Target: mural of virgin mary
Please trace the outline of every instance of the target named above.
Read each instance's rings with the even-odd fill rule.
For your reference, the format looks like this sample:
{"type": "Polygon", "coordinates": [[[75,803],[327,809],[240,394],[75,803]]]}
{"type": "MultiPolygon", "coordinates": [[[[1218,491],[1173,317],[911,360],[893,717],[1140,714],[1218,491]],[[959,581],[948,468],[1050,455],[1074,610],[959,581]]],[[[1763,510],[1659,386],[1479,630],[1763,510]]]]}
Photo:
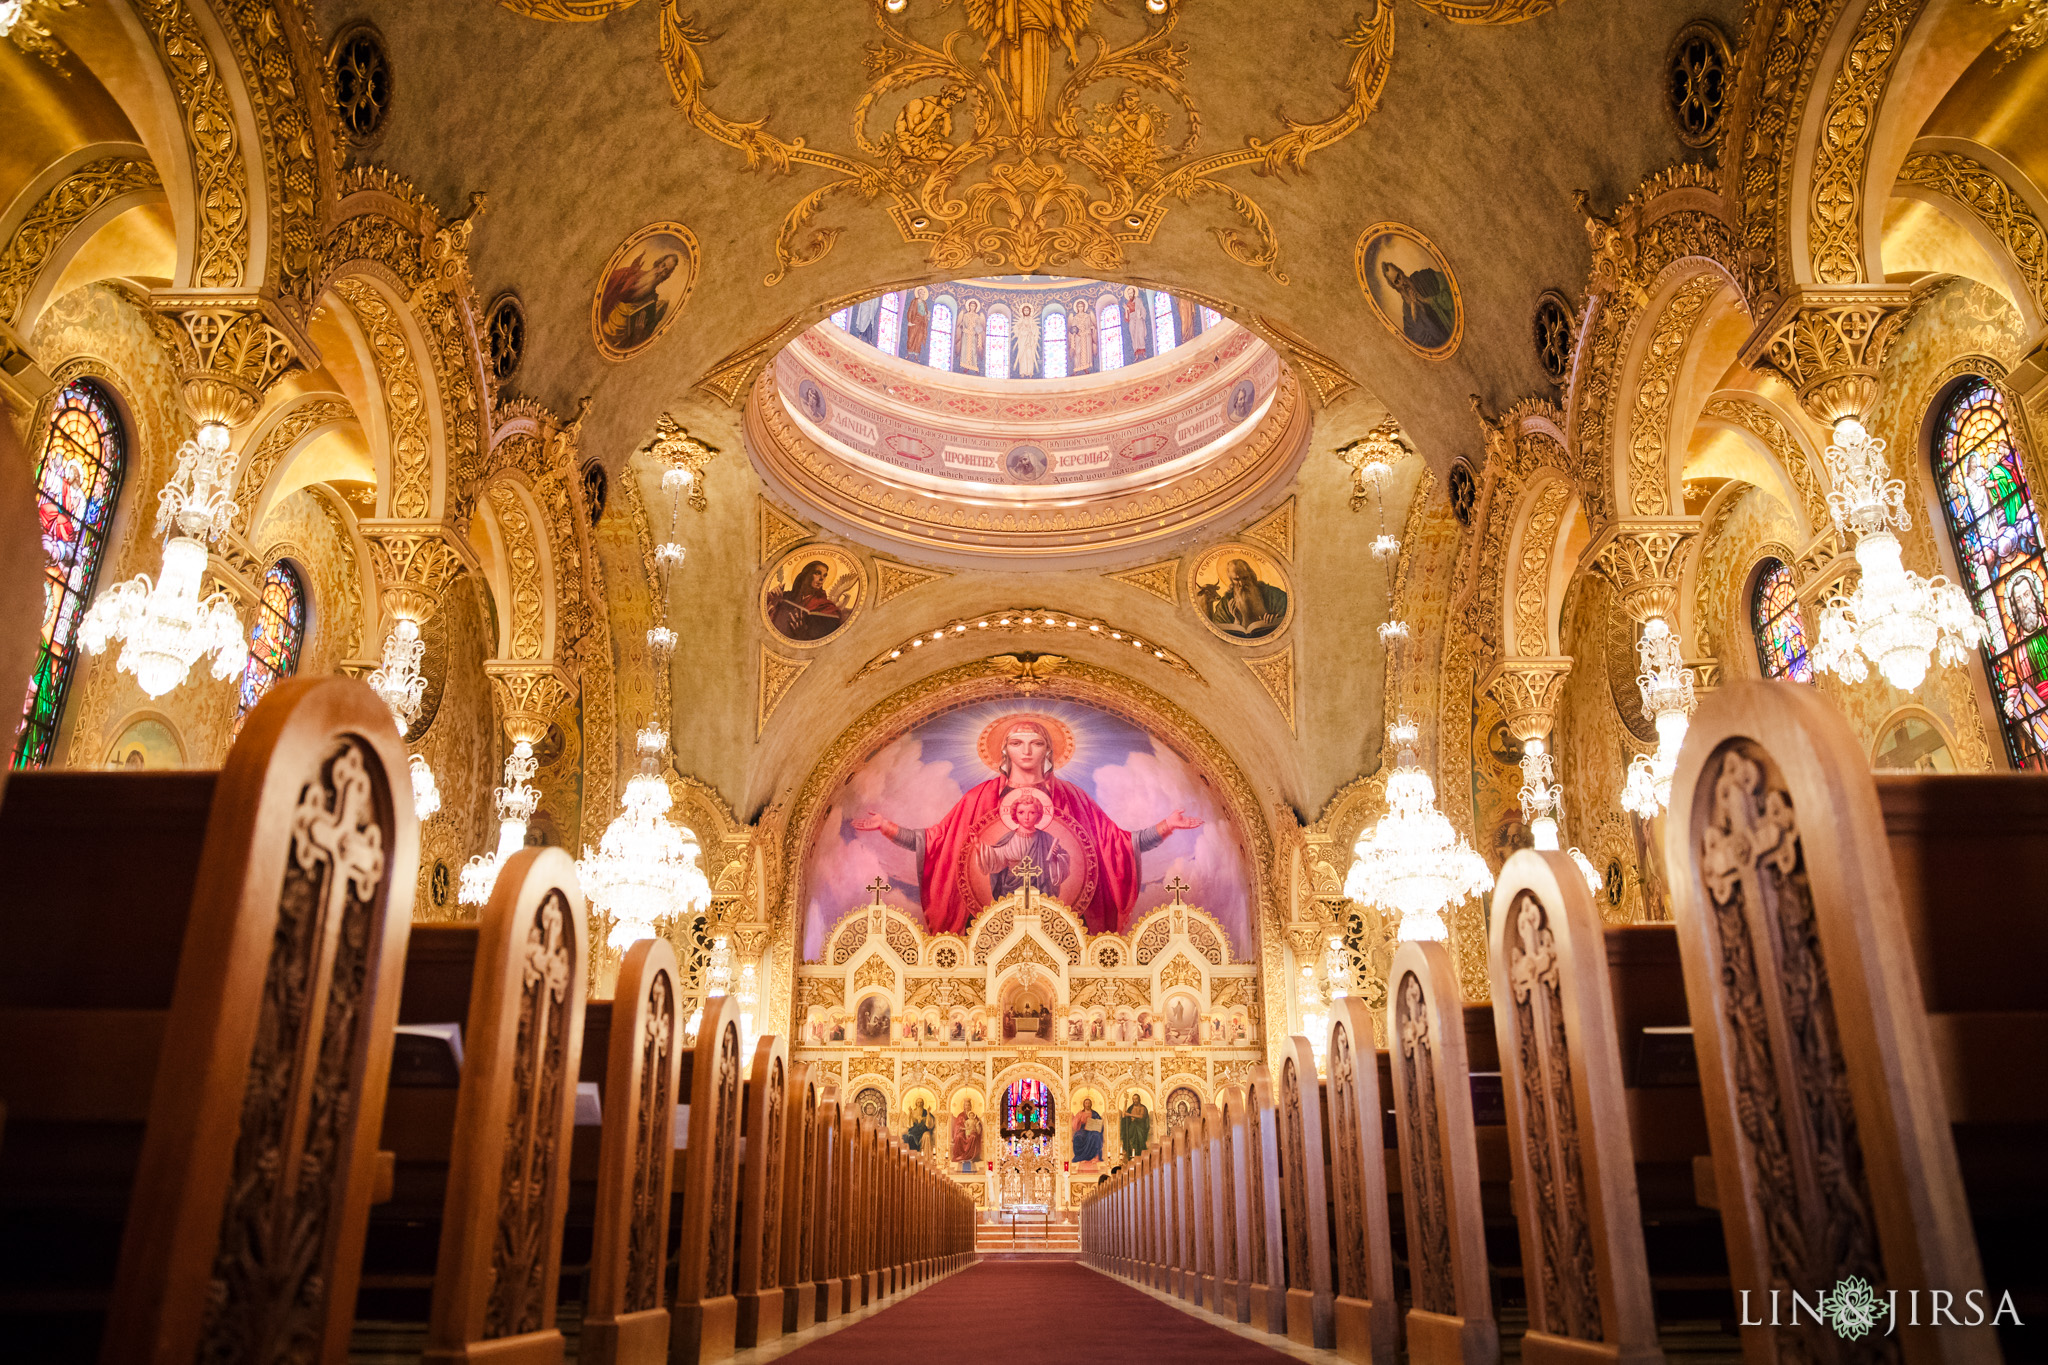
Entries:
{"type": "MultiPolygon", "coordinates": [[[[985,730],[980,752],[994,773],[966,791],[940,820],[922,829],[909,829],[873,810],[852,821],[853,830],[874,832],[912,852],[918,862],[920,902],[929,933],[963,933],[979,908],[966,873],[970,852],[981,862],[979,837],[997,820],[1013,829],[996,856],[1012,869],[1007,853],[1039,846],[1034,811],[1014,824],[1019,806],[1039,807],[1042,802],[1012,800],[1012,793],[1032,788],[1050,799],[1052,817],[1092,851],[1095,875],[1087,879],[1071,908],[1082,918],[1088,932],[1122,931],[1130,923],[1140,887],[1140,857],[1175,831],[1198,828],[1203,822],[1177,809],[1153,825],[1132,831],[1120,828],[1085,789],[1056,775],[1055,727],[1041,716],[1022,714],[999,718],[985,730]]],[[[1050,878],[1033,881],[1041,890],[1050,889],[1050,878]]]]}

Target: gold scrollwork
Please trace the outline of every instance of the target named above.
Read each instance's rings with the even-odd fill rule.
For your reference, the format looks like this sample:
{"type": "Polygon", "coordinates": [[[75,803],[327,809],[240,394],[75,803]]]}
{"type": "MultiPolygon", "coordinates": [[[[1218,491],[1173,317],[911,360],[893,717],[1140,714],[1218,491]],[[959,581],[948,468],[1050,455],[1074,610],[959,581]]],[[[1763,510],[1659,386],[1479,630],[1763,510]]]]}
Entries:
{"type": "MultiPolygon", "coordinates": [[[[817,225],[818,214],[835,197],[882,203],[904,240],[928,245],[934,268],[959,271],[978,261],[1002,271],[1028,271],[1078,261],[1101,273],[1123,269],[1127,245],[1150,243],[1171,205],[1214,194],[1228,204],[1239,223],[1211,229],[1226,255],[1285,284],[1275,226],[1255,200],[1220,177],[1242,167],[1267,175],[1300,168],[1311,154],[1356,132],[1375,110],[1390,70],[1393,46],[1393,0],[1379,0],[1341,41],[1355,53],[1343,83],[1344,108],[1320,122],[1285,121],[1284,132],[1228,150],[1199,155],[1200,113],[1185,82],[1186,46],[1173,42],[1180,4],[1167,0],[1136,36],[1120,42],[1090,21],[1088,5],[1038,8],[1012,0],[969,0],[965,22],[930,45],[912,36],[883,0],[870,0],[881,39],[869,48],[870,85],[852,115],[858,157],[831,152],[768,132],[765,119],[734,121],[709,107],[703,52],[714,36],[683,13],[682,0],[664,0],[660,26],[661,53],[677,106],[694,127],[744,154],[749,169],[810,167],[835,177],[797,200],[778,233],[770,286],[830,252],[842,229],[817,225]],[[868,122],[886,97],[916,90],[885,132],[868,122]],[[1067,75],[1054,87],[1055,51],[1065,52],[1067,75]],[[1121,86],[1112,97],[1087,104],[1088,93],[1121,86]],[[962,57],[960,48],[978,39],[979,60],[962,57]]],[[[1511,24],[1551,9],[1555,0],[1418,0],[1443,18],[1462,24],[1511,24]]]]}
{"type": "Polygon", "coordinates": [[[0,321],[20,325],[21,309],[49,257],[68,234],[89,215],[122,196],[163,188],[161,178],[153,163],[143,159],[118,156],[99,159],[82,166],[46,192],[29,211],[0,251],[0,321]]]}

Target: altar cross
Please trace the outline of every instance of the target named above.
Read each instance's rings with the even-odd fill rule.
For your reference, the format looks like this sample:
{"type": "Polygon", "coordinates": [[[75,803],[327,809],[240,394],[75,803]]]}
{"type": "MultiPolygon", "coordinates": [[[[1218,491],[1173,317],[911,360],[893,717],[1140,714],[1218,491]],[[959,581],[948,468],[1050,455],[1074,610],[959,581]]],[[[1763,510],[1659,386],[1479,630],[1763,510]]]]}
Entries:
{"type": "Polygon", "coordinates": [[[1166,883],[1166,889],[1172,894],[1172,905],[1179,906],[1184,904],[1183,897],[1185,892],[1190,889],[1189,885],[1177,874],[1166,883]]]}
{"type": "Polygon", "coordinates": [[[890,883],[879,874],[866,888],[871,894],[871,904],[879,907],[882,903],[882,897],[890,889],[890,883]]]}

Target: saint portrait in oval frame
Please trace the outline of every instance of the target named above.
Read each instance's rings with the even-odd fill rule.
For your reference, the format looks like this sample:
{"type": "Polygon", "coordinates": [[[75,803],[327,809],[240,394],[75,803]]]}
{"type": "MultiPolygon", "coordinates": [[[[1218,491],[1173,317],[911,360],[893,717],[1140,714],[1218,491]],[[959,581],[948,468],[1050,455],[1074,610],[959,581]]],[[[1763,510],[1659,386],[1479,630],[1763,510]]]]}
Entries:
{"type": "Polygon", "coordinates": [[[1196,561],[1190,580],[1190,599],[1196,613],[1212,632],[1233,644],[1260,645],[1281,636],[1292,622],[1293,596],[1285,571],[1271,554],[1248,544],[1233,542],[1213,547],[1196,561]]]}
{"type": "Polygon", "coordinates": [[[591,319],[593,340],[601,354],[612,361],[624,361],[655,343],[682,311],[698,275],[701,257],[697,241],[690,229],[679,223],[663,221],[646,225],[627,238],[607,261],[594,294],[591,319]]]}
{"type": "Polygon", "coordinates": [[[866,573],[856,557],[839,547],[815,543],[797,547],[785,554],[765,578],[761,590],[761,611],[765,625],[781,642],[800,648],[813,648],[835,639],[858,612],[866,597],[866,573]]]}
{"type": "Polygon", "coordinates": [[[1354,262],[1358,283],[1370,307],[1388,329],[1416,354],[1431,360],[1446,360],[1458,349],[1463,329],[1462,298],[1454,275],[1443,253],[1422,233],[1399,222],[1385,221],[1366,228],[1357,241],[1354,262]]]}

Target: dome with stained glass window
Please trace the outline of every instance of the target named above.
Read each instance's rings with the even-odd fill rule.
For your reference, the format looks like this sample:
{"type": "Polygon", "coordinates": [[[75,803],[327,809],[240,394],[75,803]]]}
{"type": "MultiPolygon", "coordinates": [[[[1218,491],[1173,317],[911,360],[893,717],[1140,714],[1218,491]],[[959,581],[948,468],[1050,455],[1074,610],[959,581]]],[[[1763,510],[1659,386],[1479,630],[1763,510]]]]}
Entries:
{"type": "Polygon", "coordinates": [[[1093,563],[1146,553],[1246,504],[1292,472],[1306,444],[1308,417],[1296,381],[1277,353],[1248,328],[1193,300],[1128,284],[1049,276],[1014,276],[954,281],[890,291],[847,305],[785,347],[758,385],[748,409],[748,443],[758,469],[788,498],[846,535],[937,560],[1093,563]]]}

